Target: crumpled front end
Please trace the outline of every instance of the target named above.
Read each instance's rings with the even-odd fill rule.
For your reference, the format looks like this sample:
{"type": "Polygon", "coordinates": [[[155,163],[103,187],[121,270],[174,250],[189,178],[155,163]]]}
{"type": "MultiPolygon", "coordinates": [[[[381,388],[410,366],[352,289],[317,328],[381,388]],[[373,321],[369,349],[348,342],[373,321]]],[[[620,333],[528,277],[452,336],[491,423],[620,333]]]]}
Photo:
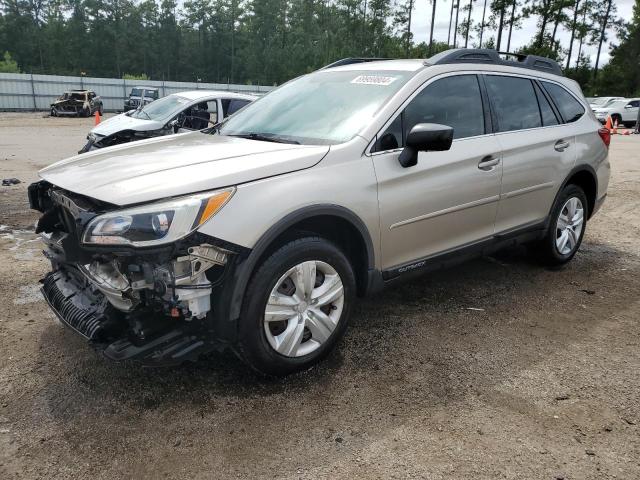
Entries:
{"type": "Polygon", "coordinates": [[[131,359],[152,365],[174,364],[193,359],[215,348],[217,335],[212,313],[212,301],[231,265],[243,252],[197,232],[169,245],[147,249],[107,246],[86,246],[80,240],[85,226],[94,218],[113,207],[56,188],[46,182],[37,182],[29,187],[30,206],[44,213],[38,223],[36,232],[40,233],[45,244],[45,254],[52,263],[52,271],[43,278],[42,292],[49,305],[63,323],[84,337],[113,361],[131,359]]]}

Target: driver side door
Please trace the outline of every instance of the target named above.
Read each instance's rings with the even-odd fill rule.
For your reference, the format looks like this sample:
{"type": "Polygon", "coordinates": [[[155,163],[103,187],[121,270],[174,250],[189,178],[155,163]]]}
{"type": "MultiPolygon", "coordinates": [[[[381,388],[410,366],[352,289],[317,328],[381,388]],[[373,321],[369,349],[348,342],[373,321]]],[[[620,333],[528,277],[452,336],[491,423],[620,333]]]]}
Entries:
{"type": "Polygon", "coordinates": [[[491,238],[493,234],[500,192],[502,169],[500,149],[491,129],[491,122],[485,93],[479,77],[474,74],[454,74],[434,80],[411,98],[402,111],[380,133],[372,150],[372,159],[378,182],[378,193],[381,230],[382,265],[388,278],[424,266],[428,258],[491,238]],[[405,169],[397,162],[407,134],[417,123],[437,123],[454,127],[454,140],[450,150],[441,152],[419,152],[417,165],[405,169]]]}
{"type": "Polygon", "coordinates": [[[203,100],[191,105],[178,114],[176,118],[178,127],[176,133],[184,133],[204,129],[218,122],[219,103],[218,99],[211,99],[207,101],[203,100]],[[206,103],[206,109],[201,108],[206,103]]]}

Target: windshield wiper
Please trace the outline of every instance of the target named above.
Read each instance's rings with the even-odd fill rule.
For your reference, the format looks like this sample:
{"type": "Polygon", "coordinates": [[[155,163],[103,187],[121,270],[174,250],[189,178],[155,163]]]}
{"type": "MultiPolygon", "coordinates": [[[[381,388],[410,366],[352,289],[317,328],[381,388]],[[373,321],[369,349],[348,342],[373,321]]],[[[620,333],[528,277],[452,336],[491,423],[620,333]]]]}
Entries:
{"type": "Polygon", "coordinates": [[[300,142],[292,140],[282,138],[271,134],[261,133],[248,133],[246,134],[237,134],[227,135],[229,136],[243,138],[260,141],[264,141],[277,143],[294,144],[300,144],[300,142]]]}

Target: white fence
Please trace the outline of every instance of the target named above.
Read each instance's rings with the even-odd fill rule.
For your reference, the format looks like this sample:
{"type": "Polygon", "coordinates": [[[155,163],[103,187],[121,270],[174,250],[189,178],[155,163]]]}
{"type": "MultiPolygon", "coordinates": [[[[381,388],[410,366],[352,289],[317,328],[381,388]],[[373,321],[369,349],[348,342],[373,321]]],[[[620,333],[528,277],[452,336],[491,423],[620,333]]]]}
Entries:
{"type": "Polygon", "coordinates": [[[187,90],[220,90],[244,93],[256,93],[263,94],[274,88],[263,86],[186,82],[177,82],[129,80],[105,78],[0,73],[0,111],[25,111],[48,110],[52,102],[68,89],[89,89],[95,91],[102,99],[105,111],[118,111],[123,109],[123,102],[128,96],[132,87],[137,86],[148,86],[160,88],[160,96],[187,90]]]}

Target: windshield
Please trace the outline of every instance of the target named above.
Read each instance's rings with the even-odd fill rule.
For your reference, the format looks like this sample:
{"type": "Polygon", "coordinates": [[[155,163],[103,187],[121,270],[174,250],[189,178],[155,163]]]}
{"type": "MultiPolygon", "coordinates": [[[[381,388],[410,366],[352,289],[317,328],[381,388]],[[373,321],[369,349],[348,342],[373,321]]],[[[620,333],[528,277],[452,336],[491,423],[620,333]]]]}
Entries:
{"type": "Polygon", "coordinates": [[[336,144],[348,141],[370,122],[371,118],[386,101],[399,90],[414,72],[386,71],[380,73],[373,71],[336,71],[326,70],[306,75],[286,84],[247,106],[225,121],[219,131],[221,135],[249,136],[254,135],[267,136],[304,144],[336,144]]]}
{"type": "Polygon", "coordinates": [[[130,117],[149,120],[163,120],[177,113],[189,103],[189,100],[183,97],[176,95],[171,95],[150,103],[139,110],[132,111],[130,117]]]}

